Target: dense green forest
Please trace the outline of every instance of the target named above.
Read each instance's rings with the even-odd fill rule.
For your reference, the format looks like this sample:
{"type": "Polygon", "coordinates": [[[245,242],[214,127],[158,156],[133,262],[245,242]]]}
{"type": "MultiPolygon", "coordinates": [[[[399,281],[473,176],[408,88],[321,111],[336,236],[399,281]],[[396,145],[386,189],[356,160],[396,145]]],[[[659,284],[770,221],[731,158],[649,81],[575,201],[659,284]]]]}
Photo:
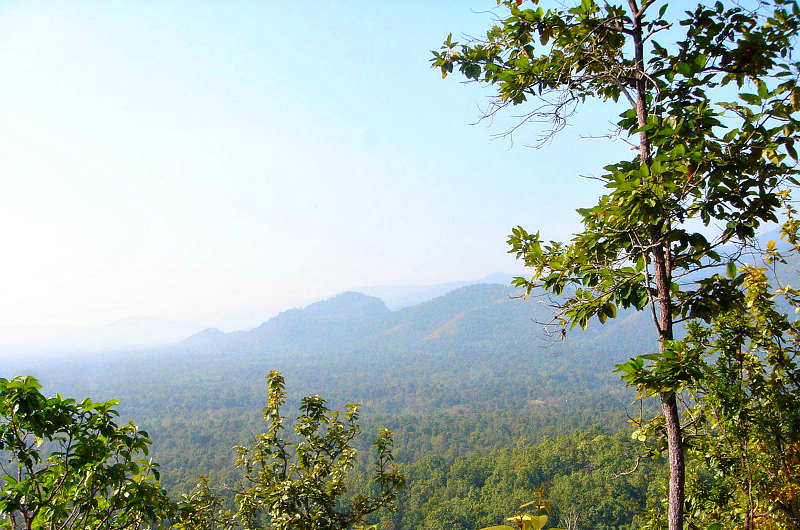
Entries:
{"type": "Polygon", "coordinates": [[[497,91],[488,117],[510,106],[540,102],[523,120],[550,123],[554,135],[588,97],[627,104],[616,127],[635,149],[631,158],[604,167],[604,192],[593,207],[578,209],[582,229],[568,242],[548,241],[522,227],[514,227],[507,243],[530,272],[513,286],[471,285],[412,307],[390,311],[380,299],[352,292],[279,314],[252,330],[226,334],[210,328],[170,348],[5,365],[0,373],[0,456],[2,460],[0,528],[232,530],[471,529],[536,530],[545,529],[800,529],[800,290],[793,287],[800,264],[800,219],[791,193],[800,183],[795,143],[800,126],[800,65],[790,58],[800,27],[800,8],[795,1],[777,0],[750,8],[718,2],[668,19],[668,6],[630,0],[625,7],[584,0],[570,8],[507,0],[484,38],[457,43],[450,34],[431,60],[444,78],[454,72],[497,91]],[[679,28],[686,33],[665,47],[651,39],[679,28]],[[776,237],[759,238],[756,232],[777,226],[776,237]]]}
{"type": "MultiPolygon", "coordinates": [[[[650,351],[654,344],[644,331],[646,314],[634,313],[569,334],[566,343],[553,341],[534,320],[548,309],[534,301],[515,298],[516,290],[498,285],[468,286],[420,305],[389,313],[378,299],[350,293],[275,317],[282,327],[262,341],[261,355],[255,339],[241,340],[242,333],[234,334],[235,343],[196,344],[191,340],[170,349],[119,353],[112,357],[50,362],[18,369],[34,374],[45,384],[45,393],[96,399],[119,399],[123,420],[133,419],[152,438],[151,456],[160,466],[162,484],[174,500],[193,489],[201,475],[209,477],[227,504],[241,480],[232,446],[246,444],[265,428],[261,412],[267,402],[265,374],[279,368],[287,378],[288,408],[295,409],[304,395],[323,394],[339,410],[352,401],[363,404],[362,433],[353,441],[359,451],[358,464],[349,478],[349,495],[370,489],[369,444],[381,427],[394,431],[394,454],[408,484],[397,500],[397,513],[376,518],[389,528],[435,528],[472,529],[500,522],[542,485],[546,485],[555,524],[568,516],[582,528],[640,528],[644,521],[663,516],[664,508],[658,501],[664,490],[663,459],[647,459],[637,467],[637,458],[649,450],[631,437],[630,419],[656,413],[657,402],[633,402],[634,392],[621,382],[613,367],[628,360],[632,353],[650,351]],[[357,330],[315,352],[310,345],[300,346],[285,337],[305,325],[313,331],[318,320],[357,330]]],[[[796,260],[778,269],[779,277],[796,274],[796,260]]],[[[304,340],[322,342],[325,331],[304,340]]],[[[253,333],[278,325],[267,322],[253,333]]]]}
{"type": "MultiPolygon", "coordinates": [[[[266,399],[265,375],[275,368],[286,376],[290,405],[296,406],[302,396],[320,393],[339,409],[351,401],[364,405],[365,432],[383,426],[395,431],[397,460],[409,463],[432,453],[451,460],[478,451],[487,451],[600,425],[610,432],[626,427],[625,407],[634,397],[612,372],[614,365],[628,359],[630,352],[647,352],[653,342],[637,328],[640,315],[571,335],[567,343],[554,343],[531,319],[547,309],[510,296],[516,291],[499,285],[477,285],[460,289],[421,305],[389,313],[378,299],[350,293],[275,317],[282,328],[259,344],[249,337],[243,348],[221,344],[181,346],[160,351],[122,353],[111,358],[60,361],[19,368],[44,382],[46,390],[80,398],[118,399],[124,418],[133,419],[154,438],[153,456],[162,465],[165,486],[175,494],[193,487],[199,475],[230,477],[233,454],[229,449],[262,429],[260,414],[266,399]],[[313,348],[324,341],[325,326],[358,329],[360,333],[318,349],[313,348]],[[305,327],[320,334],[292,342],[293,330],[305,327]],[[367,303],[374,313],[362,311],[367,303]]],[[[251,333],[278,326],[270,321],[251,333]]]]}

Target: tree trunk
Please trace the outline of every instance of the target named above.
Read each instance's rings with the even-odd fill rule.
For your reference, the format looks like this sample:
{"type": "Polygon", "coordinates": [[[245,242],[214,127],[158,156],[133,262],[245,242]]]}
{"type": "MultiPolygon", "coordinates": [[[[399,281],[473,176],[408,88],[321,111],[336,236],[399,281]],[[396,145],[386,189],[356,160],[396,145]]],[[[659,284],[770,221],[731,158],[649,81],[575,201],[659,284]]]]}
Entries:
{"type": "MultiPolygon", "coordinates": [[[[682,437],[679,414],[675,395],[671,393],[661,395],[663,413],[666,424],[668,447],[669,473],[668,510],[668,530],[683,530],[683,513],[685,470],[682,437]]],[[[673,339],[672,305],[671,292],[672,268],[670,243],[664,240],[663,231],[668,219],[663,219],[649,227],[649,249],[644,251],[651,253],[657,300],[658,314],[655,323],[658,333],[660,353],[664,351],[665,341],[673,339]]],[[[634,109],[636,113],[638,126],[642,127],[647,124],[649,112],[647,106],[647,82],[644,59],[644,43],[642,21],[643,9],[639,8],[636,0],[628,0],[632,18],[632,34],[635,66],[637,73],[635,86],[636,94],[634,109]]],[[[652,164],[652,149],[647,131],[641,130],[639,134],[640,163],[650,168],[652,164]]]]}
{"type": "Polygon", "coordinates": [[[683,508],[685,473],[685,467],[683,451],[682,436],[676,398],[674,394],[662,395],[662,409],[666,422],[668,449],[668,455],[670,475],[668,495],[668,529],[673,530],[681,530],[683,526],[683,508]]]}
{"type": "MultiPolygon", "coordinates": [[[[667,393],[661,395],[663,413],[666,425],[669,469],[668,512],[668,530],[682,530],[685,474],[685,467],[680,419],[675,393],[667,393]]],[[[653,270],[658,298],[658,318],[655,323],[659,337],[659,353],[665,350],[665,341],[673,340],[673,328],[671,290],[670,250],[669,244],[662,241],[662,225],[657,225],[650,228],[650,238],[653,251],[653,270]]]]}

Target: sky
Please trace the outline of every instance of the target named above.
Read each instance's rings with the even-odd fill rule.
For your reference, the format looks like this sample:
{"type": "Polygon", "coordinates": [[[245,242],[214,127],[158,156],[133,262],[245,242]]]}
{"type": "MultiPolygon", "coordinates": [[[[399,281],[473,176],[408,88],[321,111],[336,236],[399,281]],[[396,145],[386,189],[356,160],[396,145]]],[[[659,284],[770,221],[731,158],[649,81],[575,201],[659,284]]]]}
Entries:
{"type": "Polygon", "coordinates": [[[601,191],[597,182],[579,177],[598,173],[605,164],[629,156],[626,145],[584,137],[607,133],[619,109],[594,103],[582,108],[570,127],[542,149],[529,148],[541,131],[535,124],[522,129],[511,141],[492,138],[510,127],[513,111],[489,124],[476,122],[493,91],[431,70],[430,55],[451,31],[457,39],[486,32],[496,1],[264,1],[24,1],[0,1],[0,326],[89,326],[138,315],[230,330],[251,328],[278,312],[360,286],[437,284],[479,278],[495,272],[516,272],[523,269],[507,252],[506,237],[516,224],[559,240],[578,230],[576,208],[591,205],[601,191]]]}

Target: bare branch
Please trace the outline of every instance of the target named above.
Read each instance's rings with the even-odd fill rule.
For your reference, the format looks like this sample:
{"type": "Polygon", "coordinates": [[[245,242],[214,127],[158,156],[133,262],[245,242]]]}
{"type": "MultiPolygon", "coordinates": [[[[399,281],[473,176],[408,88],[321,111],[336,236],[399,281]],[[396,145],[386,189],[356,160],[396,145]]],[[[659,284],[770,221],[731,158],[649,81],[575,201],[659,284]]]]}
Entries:
{"type": "Polygon", "coordinates": [[[652,455],[648,454],[643,455],[638,455],[635,462],[633,468],[625,472],[615,473],[611,476],[615,479],[635,473],[637,471],[641,461],[645,458],[648,458],[652,455]]]}

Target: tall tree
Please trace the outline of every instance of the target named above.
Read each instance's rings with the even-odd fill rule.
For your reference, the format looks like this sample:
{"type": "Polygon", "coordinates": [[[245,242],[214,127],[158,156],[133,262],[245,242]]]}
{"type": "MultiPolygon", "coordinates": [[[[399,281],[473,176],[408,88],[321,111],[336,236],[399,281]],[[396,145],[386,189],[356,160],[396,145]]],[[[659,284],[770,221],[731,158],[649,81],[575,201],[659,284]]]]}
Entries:
{"type": "Polygon", "coordinates": [[[761,1],[748,10],[739,3],[702,5],[671,19],[668,4],[653,0],[628,0],[625,5],[583,0],[571,7],[560,4],[545,10],[538,0],[508,0],[500,3],[509,14],[489,29],[485,38],[460,45],[449,37],[431,61],[446,76],[456,68],[468,79],[496,86],[499,92],[488,113],[495,113],[508,106],[532,102],[532,108],[522,121],[551,121],[546,136],[561,129],[582,102],[594,98],[628,103],[618,123],[621,134],[636,146],[636,157],[607,166],[600,178],[608,190],[593,207],[578,210],[584,227],[569,243],[545,242],[538,235],[516,227],[509,239],[511,250],[533,270],[530,277],[516,280],[529,293],[539,286],[556,295],[556,322],[564,331],[597,317],[601,322],[616,315],[617,307],[650,309],[659,343],[659,353],[637,361],[654,365],[647,391],[660,395],[670,469],[668,522],[670,530],[683,528],[685,462],[677,394],[698,375],[698,358],[681,354],[674,341],[675,326],[685,320],[710,320],[743,304],[742,276],[736,274],[736,266],[754,246],[758,227],[777,220],[781,192],[796,184],[798,122],[793,114],[800,106],[799,67],[791,55],[800,25],[800,10],[794,0],[761,1]],[[715,272],[714,267],[727,266],[728,276],[715,272]]]}
{"type": "MultiPolygon", "coordinates": [[[[681,357],[694,359],[693,377],[687,378],[683,395],[686,410],[689,465],[687,492],[687,523],[694,528],[800,528],[800,342],[800,321],[790,318],[786,310],[800,311],[800,291],[789,285],[781,285],[780,275],[768,275],[772,265],[781,261],[786,268],[797,267],[799,221],[787,195],[783,197],[787,204],[787,219],[780,232],[790,245],[779,250],[774,240],[768,243],[764,255],[765,266],[745,264],[737,273],[742,279],[743,306],[718,315],[707,326],[695,320],[688,324],[685,339],[670,343],[670,349],[681,357]]],[[[645,393],[661,378],[658,365],[645,367],[639,359],[633,359],[620,367],[629,382],[645,393]]],[[[660,443],[658,418],[640,424],[634,436],[650,443],[660,443]]]]}

